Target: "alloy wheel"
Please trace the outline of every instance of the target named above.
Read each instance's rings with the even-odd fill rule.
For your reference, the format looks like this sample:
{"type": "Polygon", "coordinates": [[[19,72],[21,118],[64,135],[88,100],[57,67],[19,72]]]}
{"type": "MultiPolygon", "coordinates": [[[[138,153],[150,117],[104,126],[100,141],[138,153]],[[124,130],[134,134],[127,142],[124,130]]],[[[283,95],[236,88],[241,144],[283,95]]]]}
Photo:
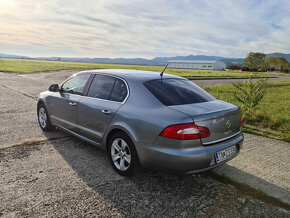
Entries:
{"type": "Polygon", "coordinates": [[[39,117],[38,115],[39,122],[42,128],[45,128],[47,125],[47,115],[45,110],[42,106],[39,110],[39,115],[38,113],[39,117]]]}
{"type": "Polygon", "coordinates": [[[131,163],[131,153],[130,149],[128,145],[123,139],[119,138],[118,138],[114,140],[111,147],[111,157],[114,164],[117,169],[121,171],[126,171],[129,167],[131,163]]]}

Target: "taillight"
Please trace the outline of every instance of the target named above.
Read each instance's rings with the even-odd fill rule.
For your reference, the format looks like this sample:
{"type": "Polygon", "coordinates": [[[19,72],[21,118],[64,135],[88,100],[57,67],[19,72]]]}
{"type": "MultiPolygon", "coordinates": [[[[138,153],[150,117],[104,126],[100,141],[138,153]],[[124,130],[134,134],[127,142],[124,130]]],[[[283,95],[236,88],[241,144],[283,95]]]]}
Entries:
{"type": "Polygon", "coordinates": [[[240,119],[240,123],[239,124],[241,128],[242,126],[242,116],[240,119]]]}
{"type": "Polygon", "coordinates": [[[186,139],[196,139],[205,138],[210,136],[210,132],[208,128],[199,126],[197,126],[193,123],[187,123],[185,124],[179,124],[170,126],[166,128],[161,132],[160,136],[166,137],[168,138],[181,139],[185,140],[186,139]]]}

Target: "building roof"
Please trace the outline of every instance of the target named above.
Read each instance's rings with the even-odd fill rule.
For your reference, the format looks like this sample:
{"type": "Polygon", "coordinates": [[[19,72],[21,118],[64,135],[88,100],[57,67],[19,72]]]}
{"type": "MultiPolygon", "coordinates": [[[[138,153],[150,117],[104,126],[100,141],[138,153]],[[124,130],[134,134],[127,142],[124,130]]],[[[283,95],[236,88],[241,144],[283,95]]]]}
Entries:
{"type": "Polygon", "coordinates": [[[215,60],[217,61],[207,60],[169,60],[171,61],[167,61],[167,63],[185,63],[200,64],[198,63],[203,64],[212,64],[219,61],[215,60]]]}

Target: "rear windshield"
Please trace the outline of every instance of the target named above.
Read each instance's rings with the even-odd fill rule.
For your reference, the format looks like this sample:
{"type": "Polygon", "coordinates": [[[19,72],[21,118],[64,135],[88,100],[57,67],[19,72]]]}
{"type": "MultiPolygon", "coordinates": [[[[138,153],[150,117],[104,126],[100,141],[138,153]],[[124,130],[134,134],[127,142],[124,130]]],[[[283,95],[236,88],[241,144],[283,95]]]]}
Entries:
{"type": "Polygon", "coordinates": [[[212,101],[216,99],[208,93],[192,82],[188,80],[182,79],[159,79],[157,80],[153,80],[145,82],[144,84],[151,93],[160,101],[167,106],[178,105],[198,103],[212,101]]]}

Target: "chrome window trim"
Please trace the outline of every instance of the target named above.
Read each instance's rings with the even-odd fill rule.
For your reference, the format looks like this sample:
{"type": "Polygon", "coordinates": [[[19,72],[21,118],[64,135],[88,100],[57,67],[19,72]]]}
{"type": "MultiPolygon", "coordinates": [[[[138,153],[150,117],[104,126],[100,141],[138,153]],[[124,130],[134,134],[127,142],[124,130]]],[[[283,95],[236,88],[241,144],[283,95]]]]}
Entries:
{"type": "MultiPolygon", "coordinates": [[[[122,78],[121,77],[106,73],[98,72],[83,72],[83,74],[81,70],[81,72],[77,73],[74,74],[61,83],[60,86],[61,88],[63,85],[63,84],[72,78],[76,76],[84,74],[97,75],[101,75],[113,77],[121,80],[125,83],[127,90],[127,95],[125,99],[121,102],[115,101],[104,99],[102,99],[94,97],[90,97],[86,95],[75,94],[73,93],[64,92],[64,94],[76,95],[88,98],[96,99],[104,101],[112,102],[117,103],[124,104],[128,98],[130,94],[130,90],[128,84],[126,80],[122,78]]],[[[94,80],[90,81],[93,82],[93,81],[94,80]]]]}

